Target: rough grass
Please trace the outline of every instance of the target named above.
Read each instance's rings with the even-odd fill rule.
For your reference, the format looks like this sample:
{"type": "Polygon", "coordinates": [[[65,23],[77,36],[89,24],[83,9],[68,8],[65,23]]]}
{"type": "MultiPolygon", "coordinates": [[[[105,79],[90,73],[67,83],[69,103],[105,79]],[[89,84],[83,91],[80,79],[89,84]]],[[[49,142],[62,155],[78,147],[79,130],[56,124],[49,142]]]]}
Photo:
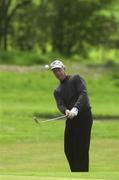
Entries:
{"type": "MultiPolygon", "coordinates": [[[[21,73],[17,72],[0,72],[0,93],[1,105],[2,113],[15,113],[21,111],[31,114],[35,112],[43,113],[48,114],[58,113],[53,95],[53,91],[56,86],[58,82],[54,77],[51,72],[45,72],[41,66],[41,68],[37,68],[35,73],[35,68],[30,71],[22,72],[21,73]]],[[[119,96],[117,96],[119,87],[119,77],[118,68],[114,67],[109,69],[102,67],[92,67],[82,66],[78,64],[67,69],[68,73],[75,74],[77,73],[84,77],[87,83],[88,93],[90,98],[93,114],[97,116],[118,116],[119,114],[118,108],[119,102],[119,96]]]]}

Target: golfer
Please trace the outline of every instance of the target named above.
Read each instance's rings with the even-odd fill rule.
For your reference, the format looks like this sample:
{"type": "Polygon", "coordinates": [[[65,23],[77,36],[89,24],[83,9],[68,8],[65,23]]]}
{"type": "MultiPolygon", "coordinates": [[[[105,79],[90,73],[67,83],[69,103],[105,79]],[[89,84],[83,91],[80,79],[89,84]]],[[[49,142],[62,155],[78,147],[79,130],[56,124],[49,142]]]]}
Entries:
{"type": "Polygon", "coordinates": [[[50,67],[56,77],[59,81],[59,85],[58,86],[54,91],[54,95],[57,105],[58,109],[64,114],[66,115],[66,123],[64,137],[64,149],[66,157],[69,163],[70,168],[72,172],[88,172],[89,170],[89,155],[90,139],[92,123],[92,118],[91,109],[88,96],[87,93],[85,81],[78,75],[67,75],[65,71],[65,67],[63,63],[59,60],[54,60],[50,65],[50,67]]]}

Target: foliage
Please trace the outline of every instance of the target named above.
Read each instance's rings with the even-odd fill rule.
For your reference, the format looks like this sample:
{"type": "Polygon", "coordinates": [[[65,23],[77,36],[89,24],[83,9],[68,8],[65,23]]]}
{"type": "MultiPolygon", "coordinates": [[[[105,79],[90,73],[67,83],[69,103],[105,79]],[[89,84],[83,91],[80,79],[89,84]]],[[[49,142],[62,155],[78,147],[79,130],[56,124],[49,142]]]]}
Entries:
{"type": "Polygon", "coordinates": [[[53,9],[54,15],[53,19],[54,21],[53,25],[52,32],[53,45],[54,49],[58,49],[60,53],[67,55],[80,52],[80,54],[85,55],[87,55],[87,51],[88,45],[99,46],[100,44],[102,45],[110,39],[110,35],[115,31],[115,19],[109,16],[109,17],[106,16],[101,13],[101,10],[106,8],[113,1],[82,1],[76,0],[72,2],[72,1],[65,0],[67,1],[62,1],[60,0],[56,2],[55,0],[53,2],[53,9]],[[112,25],[113,22],[113,27],[112,25]]]}
{"type": "Polygon", "coordinates": [[[13,52],[7,51],[9,52],[1,51],[0,54],[0,63],[2,64],[6,63],[8,65],[12,64],[13,66],[13,64],[16,65],[28,65],[26,66],[32,65],[45,63],[46,59],[45,59],[46,57],[40,55],[39,57],[39,54],[31,53],[24,51],[26,52],[21,52],[17,51],[13,52]]]}
{"type": "Polygon", "coordinates": [[[18,9],[28,5],[30,2],[30,0],[21,0],[21,2],[17,2],[16,4],[16,1],[12,0],[1,0],[0,3],[0,48],[7,49],[8,43],[8,36],[10,33],[11,28],[12,24],[12,18],[15,14],[17,10],[18,9]]]}
{"type": "Polygon", "coordinates": [[[50,0],[52,1],[44,0],[37,1],[31,0],[21,0],[20,2],[15,0],[1,0],[0,7],[0,25],[0,48],[7,49],[15,49],[23,51],[38,51],[44,53],[55,51],[67,56],[69,56],[76,53],[82,56],[86,57],[88,53],[90,48],[94,46],[96,47],[103,46],[110,48],[112,43],[115,48],[117,44],[117,37],[115,41],[114,38],[118,25],[116,21],[116,17],[112,15],[110,10],[108,8],[117,2],[110,0],[107,1],[103,0],[95,0],[87,1],[77,0],[73,1],[69,0],[50,0]]]}
{"type": "Polygon", "coordinates": [[[65,56],[61,56],[61,54],[52,52],[46,54],[42,53],[34,52],[36,51],[31,52],[27,51],[0,51],[0,64],[15,65],[24,65],[26,66],[39,65],[47,63],[51,63],[52,60],[57,58],[60,58],[65,60],[67,59],[63,57],[65,56]]]}

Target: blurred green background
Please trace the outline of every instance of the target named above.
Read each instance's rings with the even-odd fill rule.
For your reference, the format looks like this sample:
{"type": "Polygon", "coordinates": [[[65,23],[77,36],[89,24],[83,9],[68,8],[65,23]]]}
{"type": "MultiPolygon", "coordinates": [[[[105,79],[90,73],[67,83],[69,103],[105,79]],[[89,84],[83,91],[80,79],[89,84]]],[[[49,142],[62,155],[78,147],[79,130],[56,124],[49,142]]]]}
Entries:
{"type": "Polygon", "coordinates": [[[8,180],[11,178],[19,179],[21,174],[23,180],[27,174],[30,179],[40,177],[38,178],[46,177],[50,179],[50,177],[57,177],[72,178],[72,177],[89,179],[119,179],[119,120],[119,42],[119,0],[77,0],[73,1],[69,0],[19,0],[0,0],[0,155],[0,179],[8,180]],[[34,113],[38,113],[41,119],[47,119],[56,116],[61,115],[56,106],[53,94],[54,89],[58,83],[51,71],[47,71],[43,68],[45,64],[49,64],[55,59],[61,59],[66,66],[66,72],[69,74],[80,74],[86,80],[88,92],[91,103],[94,120],[92,132],[90,167],[90,174],[71,174],[63,152],[63,133],[65,124],[65,120],[44,124],[46,125],[38,126],[33,122],[33,117],[34,113]]]}
{"type": "Polygon", "coordinates": [[[92,64],[105,64],[103,63],[113,64],[118,63],[119,50],[119,41],[118,36],[119,30],[119,0],[83,0],[85,1],[79,0],[72,1],[70,0],[50,0],[52,1],[44,0],[19,0],[21,1],[13,0],[1,0],[0,5],[0,63],[11,64],[28,65],[39,64],[49,62],[54,58],[62,58],[65,60],[72,62],[76,61],[78,62],[92,64]]]}

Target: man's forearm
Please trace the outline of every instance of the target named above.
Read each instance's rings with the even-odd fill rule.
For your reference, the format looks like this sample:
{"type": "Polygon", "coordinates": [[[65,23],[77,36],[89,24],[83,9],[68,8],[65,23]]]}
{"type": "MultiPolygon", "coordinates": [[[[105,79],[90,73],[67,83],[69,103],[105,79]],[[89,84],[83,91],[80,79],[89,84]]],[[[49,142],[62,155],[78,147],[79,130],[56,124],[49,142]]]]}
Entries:
{"type": "Polygon", "coordinates": [[[86,93],[84,92],[82,92],[78,98],[74,106],[74,107],[78,108],[79,112],[80,111],[86,102],[86,93]]]}
{"type": "Polygon", "coordinates": [[[57,106],[61,113],[62,112],[64,115],[67,108],[63,105],[61,105],[57,104],[57,106]]]}

